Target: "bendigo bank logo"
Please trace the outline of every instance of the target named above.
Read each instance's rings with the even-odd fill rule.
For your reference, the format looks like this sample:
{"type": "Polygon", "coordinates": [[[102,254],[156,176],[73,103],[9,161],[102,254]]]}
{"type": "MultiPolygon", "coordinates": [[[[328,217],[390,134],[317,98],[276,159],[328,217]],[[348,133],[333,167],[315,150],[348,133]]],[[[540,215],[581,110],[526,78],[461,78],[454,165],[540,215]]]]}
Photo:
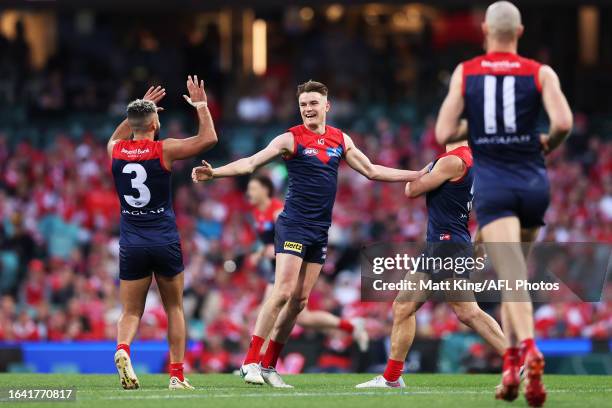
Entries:
{"type": "Polygon", "coordinates": [[[286,250],[301,253],[302,251],[303,245],[300,243],[288,241],[285,241],[284,244],[283,249],[286,250]]]}
{"type": "Polygon", "coordinates": [[[509,61],[507,60],[497,61],[481,60],[481,67],[486,68],[490,68],[494,70],[513,69],[517,69],[521,67],[520,62],[516,61],[509,61]]]}
{"type": "Polygon", "coordinates": [[[130,150],[126,149],[127,148],[122,148],[121,153],[122,153],[129,156],[139,155],[146,154],[150,153],[150,152],[149,148],[142,149],[138,148],[130,150]]]}

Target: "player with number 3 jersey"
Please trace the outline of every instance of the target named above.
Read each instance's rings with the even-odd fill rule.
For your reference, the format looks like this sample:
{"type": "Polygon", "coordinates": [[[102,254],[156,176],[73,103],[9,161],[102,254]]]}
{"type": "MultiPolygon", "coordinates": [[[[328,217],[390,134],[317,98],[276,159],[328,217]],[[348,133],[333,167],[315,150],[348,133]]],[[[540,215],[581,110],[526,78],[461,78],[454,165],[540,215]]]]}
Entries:
{"type": "Polygon", "coordinates": [[[145,96],[130,103],[127,108],[127,119],[120,124],[108,142],[108,153],[112,160],[112,171],[121,208],[120,233],[120,300],[122,304],[122,313],[118,322],[117,347],[115,361],[123,389],[139,389],[139,383],[131,364],[130,345],[135,337],[144,308],[147,294],[154,274],[168,320],[168,336],[170,352],[170,389],[193,389],[183,374],[183,360],[185,351],[186,333],[183,311],[183,263],[179,235],[172,206],[171,169],[173,161],[192,157],[214,146],[218,140],[208,107],[203,82],[189,76],[187,82],[189,96],[183,96],[197,111],[199,122],[198,134],[190,138],[157,140],[160,126],[157,103],[165,96],[165,90],[160,87],[151,87],[145,96]]]}

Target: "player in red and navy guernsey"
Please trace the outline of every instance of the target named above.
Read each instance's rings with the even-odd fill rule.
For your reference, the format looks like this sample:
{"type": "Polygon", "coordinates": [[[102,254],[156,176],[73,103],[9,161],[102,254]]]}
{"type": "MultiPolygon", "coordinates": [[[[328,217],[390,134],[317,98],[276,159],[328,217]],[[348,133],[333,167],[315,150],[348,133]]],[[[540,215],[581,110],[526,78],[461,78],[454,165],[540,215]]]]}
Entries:
{"type": "Polygon", "coordinates": [[[276,259],[275,282],[272,292],[260,310],[251,343],[241,371],[245,382],[257,384],[266,383],[274,387],[291,387],[282,380],[274,368],[279,355],[290,334],[298,315],[303,309],[325,261],[328,235],[336,192],[338,167],[342,157],[354,169],[372,180],[403,182],[412,181],[422,173],[416,171],[400,170],[373,164],[354,144],[350,137],[338,129],[326,125],[326,114],[330,109],[327,87],[319,82],[310,81],[298,86],[297,96],[303,124],[291,128],[286,132],[272,140],[267,147],[250,157],[241,159],[219,168],[213,168],[205,161],[202,166],[193,169],[192,177],[195,182],[252,173],[258,167],[279,156],[285,158],[289,181],[283,212],[279,215],[275,227],[275,245],[276,259]],[[260,350],[268,334],[271,339],[260,366],[260,350]]]}
{"type": "Polygon", "coordinates": [[[216,144],[217,138],[207,103],[203,82],[189,76],[187,82],[189,96],[184,95],[186,101],[196,108],[199,120],[199,130],[197,135],[186,139],[172,139],[158,140],[160,125],[157,103],[165,96],[165,90],[160,87],[151,88],[143,98],[130,103],[127,108],[127,118],[117,128],[108,142],[108,153],[112,160],[112,171],[121,208],[120,223],[120,300],[122,304],[122,313],[118,321],[117,348],[115,355],[115,363],[124,389],[139,389],[139,383],[131,364],[130,345],[136,334],[145,305],[146,297],[154,274],[168,320],[168,334],[170,362],[170,389],[193,389],[183,374],[183,362],[186,340],[186,333],[183,309],[183,262],[179,236],[172,204],[171,171],[173,161],[189,158],[207,150],[216,144]]]}
{"type": "MultiPolygon", "coordinates": [[[[471,238],[468,226],[473,196],[473,163],[472,154],[465,141],[447,144],[446,152],[440,155],[426,168],[428,172],[418,179],[406,184],[406,195],[411,198],[425,195],[428,212],[427,242],[426,257],[445,259],[451,257],[474,258],[471,238]]],[[[404,388],[405,384],[401,376],[404,368],[404,363],[414,339],[416,331],[416,312],[428,297],[426,290],[419,294],[414,291],[399,292],[393,306],[393,324],[389,357],[384,373],[371,380],[356,386],[358,388],[404,388]]],[[[475,331],[502,356],[505,349],[504,335],[498,323],[489,315],[480,309],[472,294],[464,290],[459,297],[446,299],[461,322],[475,331]]],[[[411,277],[415,282],[428,280],[441,281],[448,279],[469,279],[469,270],[457,272],[450,270],[422,270],[415,273],[411,277]]]]}
{"type": "MultiPolygon", "coordinates": [[[[251,177],[248,185],[246,194],[249,202],[252,206],[252,214],[254,223],[260,242],[260,247],[252,254],[251,259],[268,282],[263,298],[264,302],[270,295],[273,289],[275,278],[274,270],[275,264],[274,234],[277,217],[283,211],[283,203],[273,195],[275,190],[272,180],[267,176],[260,173],[251,177]]],[[[360,318],[349,320],[343,319],[325,310],[311,310],[306,306],[298,316],[296,322],[301,327],[323,332],[330,330],[341,330],[351,335],[362,352],[366,352],[369,344],[369,337],[365,329],[365,320],[360,318]]],[[[263,354],[267,348],[265,343],[261,350],[263,354]]]]}
{"type": "MultiPolygon", "coordinates": [[[[510,2],[500,1],[489,6],[482,28],[486,39],[486,54],[460,64],[452,75],[448,93],[439,113],[436,126],[437,142],[444,144],[467,137],[474,155],[474,188],[476,214],[484,243],[512,243],[501,245],[487,245],[486,250],[500,278],[511,281],[527,279],[527,268],[519,243],[535,241],[549,202],[549,185],[543,155],[558,146],[569,136],[572,125],[572,114],[556,74],[550,67],[517,55],[518,41],[524,30],[519,10],[510,2]],[[551,124],[548,133],[539,134],[536,121],[543,105],[551,124]],[[467,117],[461,121],[462,113],[467,117]]],[[[502,318],[505,336],[510,346],[505,352],[502,382],[496,390],[496,397],[511,401],[518,396],[520,382],[519,371],[523,361],[525,369],[525,397],[530,406],[541,406],[546,398],[546,391],[542,383],[544,359],[534,342],[533,312],[528,292],[514,293],[513,300],[521,296],[522,302],[503,301],[502,318]]],[[[512,294],[503,293],[505,300],[512,294]]]]}
{"type": "Polygon", "coordinates": [[[274,185],[269,177],[261,174],[252,176],[248,184],[246,195],[248,201],[252,208],[251,213],[253,220],[254,226],[258,236],[260,246],[251,256],[251,261],[256,265],[262,265],[261,271],[268,282],[273,283],[274,279],[273,263],[275,258],[274,249],[274,227],[277,217],[282,211],[284,206],[282,201],[274,196],[274,185]]]}
{"type": "Polygon", "coordinates": [[[438,156],[428,168],[429,177],[420,179],[407,185],[407,196],[416,197],[426,193],[426,204],[428,212],[427,242],[447,242],[470,243],[471,237],[468,227],[469,217],[472,205],[473,195],[473,162],[471,150],[466,144],[462,143],[460,145],[454,144],[447,145],[446,152],[438,156]]]}

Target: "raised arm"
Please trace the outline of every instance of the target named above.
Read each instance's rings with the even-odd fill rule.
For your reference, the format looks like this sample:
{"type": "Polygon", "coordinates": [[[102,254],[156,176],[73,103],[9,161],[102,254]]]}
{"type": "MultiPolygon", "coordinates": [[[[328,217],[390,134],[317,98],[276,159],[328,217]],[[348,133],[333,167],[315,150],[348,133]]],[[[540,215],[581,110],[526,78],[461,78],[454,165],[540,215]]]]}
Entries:
{"type": "Polygon", "coordinates": [[[352,140],[348,135],[344,134],[345,147],[346,149],[345,158],[349,166],[369,179],[374,180],[392,182],[401,182],[412,181],[419,177],[422,173],[418,171],[402,170],[373,164],[365,154],[357,148],[352,140]]]}
{"type": "Polygon", "coordinates": [[[192,180],[195,182],[207,181],[214,178],[229,177],[241,175],[251,174],[259,167],[279,156],[284,155],[289,155],[293,150],[293,137],[291,133],[286,132],[273,139],[264,149],[249,157],[240,159],[223,166],[214,169],[209,163],[202,161],[203,166],[193,167],[192,174],[192,180]]]}
{"type": "Polygon", "coordinates": [[[464,110],[464,99],[462,90],[463,72],[463,68],[460,63],[453,73],[450,81],[448,93],[441,106],[436,123],[435,130],[436,139],[438,143],[444,145],[448,143],[467,139],[467,120],[459,120],[464,110]]]}
{"type": "Polygon", "coordinates": [[[459,157],[452,155],[446,156],[438,160],[431,171],[425,174],[416,180],[406,184],[405,193],[408,198],[415,198],[437,188],[445,182],[449,180],[453,180],[460,179],[464,174],[466,169],[466,165],[459,157]]]}
{"type": "Polygon", "coordinates": [[[542,98],[544,106],[549,118],[550,126],[548,134],[544,134],[541,139],[544,151],[549,152],[557,147],[570,135],[573,123],[573,118],[572,113],[566,98],[561,89],[559,78],[551,67],[547,66],[541,66],[539,74],[539,79],[542,86],[542,98]]]}
{"type": "Polygon", "coordinates": [[[217,142],[217,136],[212,118],[207,105],[207,97],[204,88],[204,80],[198,81],[197,74],[193,77],[190,75],[187,80],[187,87],[189,96],[183,95],[186,101],[196,109],[199,122],[198,133],[194,136],[184,139],[180,139],[168,138],[163,141],[164,162],[170,167],[173,161],[189,158],[197,155],[213,147],[217,142]]]}
{"type": "MultiPolygon", "coordinates": [[[[107,144],[107,151],[110,157],[112,155],[112,151],[114,146],[117,141],[121,140],[125,140],[131,137],[132,131],[129,126],[127,119],[125,119],[119,124],[113,133],[109,140],[107,144]]],[[[142,99],[151,101],[157,104],[166,94],[165,89],[160,86],[155,87],[151,86],[144,95],[142,99]]],[[[163,108],[159,107],[157,109],[158,113],[159,112],[163,111],[163,108]]]]}

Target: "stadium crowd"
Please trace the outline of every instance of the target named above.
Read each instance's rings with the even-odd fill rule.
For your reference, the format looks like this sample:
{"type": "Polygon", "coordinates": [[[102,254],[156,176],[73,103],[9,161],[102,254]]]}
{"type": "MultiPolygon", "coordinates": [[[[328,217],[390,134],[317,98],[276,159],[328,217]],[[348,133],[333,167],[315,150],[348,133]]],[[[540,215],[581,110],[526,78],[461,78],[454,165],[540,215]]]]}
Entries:
{"type": "MultiPolygon", "coordinates": [[[[24,142],[10,148],[5,137],[0,138],[0,212],[2,219],[0,254],[2,265],[0,313],[0,340],[86,340],[113,339],[120,309],[117,297],[119,209],[104,144],[85,135],[79,143],[59,134],[47,149],[38,149],[24,142]]],[[[192,163],[177,163],[175,170],[175,206],[186,266],[185,306],[192,339],[206,341],[194,364],[204,371],[226,371],[237,364],[250,332],[265,284],[248,256],[257,243],[243,191],[243,179],[223,179],[193,186],[187,176],[192,163]]],[[[360,303],[358,254],[361,244],[382,240],[411,241],[422,240],[427,222],[423,199],[409,200],[403,196],[403,185],[370,182],[344,165],[339,174],[339,187],[330,236],[330,253],[321,278],[308,305],[313,309],[327,309],[348,318],[368,317],[368,329],[374,341],[383,341],[389,330],[390,307],[385,303],[360,303]]],[[[549,158],[553,197],[542,239],[572,242],[596,241],[612,243],[612,144],[592,135],[582,151],[566,147],[549,158]]],[[[412,134],[412,128],[381,119],[370,133],[350,132],[357,144],[376,162],[395,167],[419,168],[438,152],[430,123],[420,135],[412,134]]],[[[612,336],[612,305],[608,303],[559,303],[541,306],[536,313],[536,326],[539,337],[577,337],[606,338],[612,336]]],[[[419,312],[418,335],[427,338],[439,338],[464,329],[445,304],[429,304],[419,312]]],[[[139,339],[164,339],[167,321],[156,290],[151,290],[139,335],[139,339]]],[[[323,346],[334,353],[349,348],[351,340],[338,333],[330,333],[323,346]]],[[[280,162],[264,168],[282,190],[284,178],[280,162]]],[[[175,123],[173,136],[185,136],[183,129],[175,123]]],[[[347,364],[322,357],[321,364],[347,364]]],[[[295,336],[303,335],[301,329],[296,329],[295,336]]]]}
{"type": "MultiPolygon", "coordinates": [[[[14,139],[14,129],[0,128],[0,341],[57,341],[114,339],[120,308],[118,300],[118,204],[103,135],[65,125],[64,130],[46,130],[46,121],[63,117],[67,112],[94,113],[118,117],[146,82],[172,78],[176,81],[163,84],[172,91],[183,88],[182,73],[189,69],[208,78],[211,110],[219,126],[220,145],[210,153],[221,163],[234,157],[238,142],[250,153],[264,140],[224,136],[228,123],[234,121],[264,134],[272,132],[296,119],[293,85],[303,72],[291,72],[291,66],[319,74],[332,86],[331,123],[345,127],[357,145],[376,163],[394,167],[420,169],[440,151],[434,140],[432,112],[444,86],[440,85],[441,69],[418,62],[434,60],[439,66],[452,67],[440,55],[434,56],[427,33],[404,42],[389,33],[387,48],[367,46],[362,37],[349,37],[335,26],[317,29],[317,37],[308,43],[326,47],[322,53],[347,57],[329,58],[340,66],[328,66],[308,57],[312,52],[300,49],[290,56],[272,48],[268,73],[263,79],[244,78],[237,86],[225,87],[231,80],[220,71],[214,30],[206,33],[195,30],[186,36],[183,50],[170,49],[158,31],[138,28],[125,34],[121,47],[113,48],[112,59],[105,53],[114,46],[114,39],[106,35],[113,23],[105,22],[100,30],[73,35],[74,42],[64,41],[43,70],[33,70],[28,60],[28,46],[20,30],[12,42],[0,37],[0,52],[11,57],[0,60],[0,97],[7,122],[19,119],[12,109],[25,109],[46,139],[40,144],[14,139]],[[414,103],[398,117],[363,101],[387,99],[392,93],[398,102],[403,94],[431,100],[421,106],[414,103]],[[357,61],[373,62],[368,73],[349,68],[367,65],[357,61]],[[334,77],[329,72],[352,73],[334,77]],[[418,66],[418,72],[400,68],[418,66]],[[348,84],[364,84],[357,90],[348,84]]],[[[244,194],[245,179],[224,179],[194,186],[188,175],[194,163],[182,162],[174,165],[175,205],[186,269],[185,307],[191,340],[204,340],[190,352],[191,365],[204,372],[229,371],[240,364],[266,283],[248,257],[257,244],[244,194]]],[[[363,244],[384,240],[417,241],[424,238],[427,217],[423,199],[409,200],[403,196],[404,185],[370,182],[343,164],[340,173],[328,258],[308,305],[312,309],[327,309],[345,318],[364,317],[374,345],[383,347],[390,330],[390,308],[387,303],[360,303],[359,251],[363,244]]],[[[541,239],[565,242],[612,242],[612,141],[598,135],[588,116],[577,114],[574,135],[567,144],[548,158],[553,197],[541,239]]],[[[535,315],[538,337],[612,338],[612,303],[558,303],[540,306],[535,315]]],[[[417,313],[419,338],[437,339],[466,330],[446,305],[429,302],[417,313]]],[[[318,365],[321,369],[350,369],[350,337],[331,331],[323,340],[318,365]]],[[[165,339],[167,323],[158,293],[152,287],[139,334],[140,339],[165,339]]],[[[181,120],[163,121],[163,136],[185,138],[187,132],[181,120]]],[[[282,195],[286,174],[280,162],[265,167],[282,195]]],[[[443,54],[447,60],[458,61],[457,54],[478,52],[479,38],[459,52],[443,54]]],[[[291,42],[312,34],[313,30],[293,31],[291,42]]],[[[498,315],[495,305],[485,304],[491,314],[498,315]]],[[[312,335],[297,327],[294,336],[312,335]]],[[[179,100],[166,99],[171,108],[179,100]]],[[[119,20],[116,26],[132,26],[119,20]]]]}

